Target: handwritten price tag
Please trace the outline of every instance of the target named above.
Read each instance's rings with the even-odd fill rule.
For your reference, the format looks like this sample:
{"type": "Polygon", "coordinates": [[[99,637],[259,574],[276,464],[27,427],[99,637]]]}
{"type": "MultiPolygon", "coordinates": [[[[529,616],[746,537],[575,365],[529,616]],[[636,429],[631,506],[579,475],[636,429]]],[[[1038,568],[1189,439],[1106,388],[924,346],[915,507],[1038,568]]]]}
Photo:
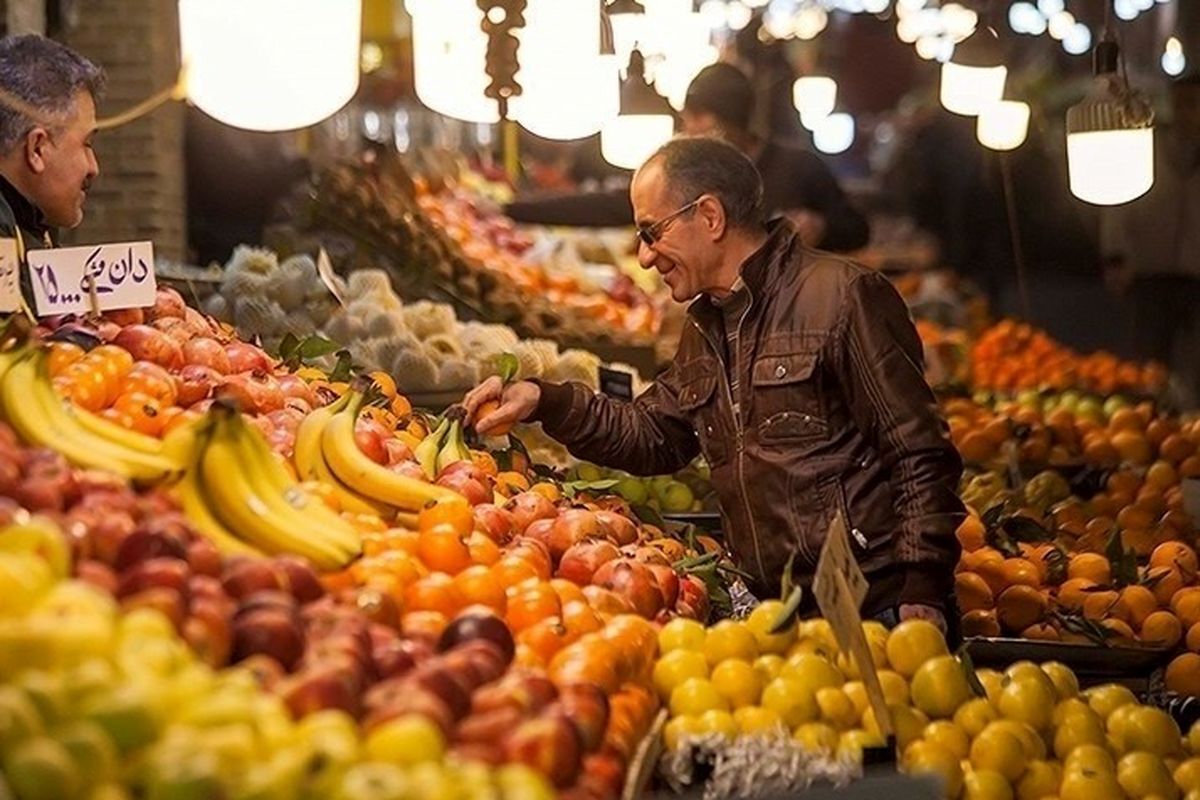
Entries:
{"type": "Polygon", "coordinates": [[[0,239],[0,313],[18,311],[21,307],[21,301],[19,283],[19,260],[17,243],[14,238],[0,239]]]}
{"type": "Polygon", "coordinates": [[[156,294],[153,248],[151,242],[137,242],[31,251],[26,255],[37,314],[41,316],[88,312],[93,310],[93,302],[99,311],[150,306],[155,302],[156,294]]]}

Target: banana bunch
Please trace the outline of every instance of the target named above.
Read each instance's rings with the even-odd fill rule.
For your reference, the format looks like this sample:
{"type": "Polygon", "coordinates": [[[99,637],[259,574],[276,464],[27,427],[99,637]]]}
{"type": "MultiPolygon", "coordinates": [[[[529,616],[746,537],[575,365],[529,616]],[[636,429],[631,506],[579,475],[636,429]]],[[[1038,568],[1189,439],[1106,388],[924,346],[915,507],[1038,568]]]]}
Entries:
{"type": "Polygon", "coordinates": [[[417,512],[432,502],[465,502],[464,498],[456,492],[398,474],[368,458],[359,448],[354,437],[355,425],[365,400],[364,392],[357,387],[349,389],[339,402],[311,413],[298,430],[295,451],[297,465],[301,479],[318,479],[331,484],[339,500],[361,503],[373,508],[382,507],[390,512],[417,512]]]}
{"type": "Polygon", "coordinates": [[[453,463],[471,460],[471,453],[465,442],[461,418],[449,412],[439,424],[418,446],[414,451],[414,456],[428,478],[433,480],[453,463]]]}
{"type": "Polygon", "coordinates": [[[324,503],[297,483],[258,431],[245,423],[238,411],[219,404],[213,407],[199,436],[199,446],[191,466],[175,489],[187,516],[227,554],[295,554],[307,558],[320,570],[341,569],[360,554],[361,540],[357,531],[324,503]]]}
{"type": "Polygon", "coordinates": [[[47,351],[41,347],[30,346],[0,353],[0,414],[28,444],[56,450],[76,466],[110,471],[138,484],[157,484],[176,479],[186,468],[195,445],[196,432],[193,427],[183,427],[162,440],[126,429],[86,410],[77,407],[57,394],[50,380],[47,365],[47,351]]]}

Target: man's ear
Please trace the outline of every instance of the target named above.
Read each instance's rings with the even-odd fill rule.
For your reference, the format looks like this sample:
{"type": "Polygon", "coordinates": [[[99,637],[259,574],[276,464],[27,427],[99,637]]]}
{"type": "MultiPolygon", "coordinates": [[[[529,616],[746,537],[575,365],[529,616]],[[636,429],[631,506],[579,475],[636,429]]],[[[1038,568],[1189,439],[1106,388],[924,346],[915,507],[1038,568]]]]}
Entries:
{"type": "Polygon", "coordinates": [[[704,223],[705,227],[713,241],[718,241],[723,238],[727,230],[727,217],[722,204],[717,198],[711,195],[705,195],[698,204],[697,211],[704,223]]]}
{"type": "Polygon", "coordinates": [[[28,168],[35,174],[42,174],[47,169],[46,155],[49,148],[52,144],[52,140],[48,130],[40,126],[35,126],[26,136],[24,146],[24,154],[28,168]]]}

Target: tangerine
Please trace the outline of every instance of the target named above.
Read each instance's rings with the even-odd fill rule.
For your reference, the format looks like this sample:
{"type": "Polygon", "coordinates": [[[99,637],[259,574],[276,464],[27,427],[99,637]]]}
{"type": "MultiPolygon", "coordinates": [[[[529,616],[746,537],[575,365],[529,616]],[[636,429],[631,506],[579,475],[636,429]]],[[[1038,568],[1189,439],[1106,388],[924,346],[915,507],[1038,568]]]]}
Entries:
{"type": "Polygon", "coordinates": [[[1150,555],[1149,563],[1150,567],[1172,567],[1179,571],[1185,583],[1189,584],[1194,581],[1200,568],[1195,550],[1182,542],[1170,541],[1158,545],[1150,555]]]}
{"type": "Polygon", "coordinates": [[[451,523],[439,523],[421,529],[417,543],[417,556],[429,569],[455,575],[473,564],[471,553],[465,537],[471,532],[469,528],[466,534],[462,533],[451,523]]]}
{"type": "Polygon", "coordinates": [[[973,572],[960,572],[955,577],[955,592],[959,609],[964,612],[991,609],[994,605],[994,595],[985,580],[973,572]]]}
{"type": "Polygon", "coordinates": [[[1145,619],[1140,631],[1141,641],[1165,649],[1173,649],[1182,640],[1184,629],[1179,617],[1169,611],[1155,611],[1145,619]]]}
{"type": "Polygon", "coordinates": [[[1041,621],[1048,610],[1048,602],[1044,595],[1031,586],[1015,585],[1005,590],[996,599],[997,618],[1002,627],[1015,633],[1019,632],[1041,621]]]}
{"type": "Polygon", "coordinates": [[[507,605],[505,589],[489,568],[483,565],[477,565],[468,568],[454,577],[454,585],[466,606],[477,604],[487,606],[500,615],[504,615],[507,605]]]}
{"type": "Polygon", "coordinates": [[[1107,585],[1111,579],[1111,564],[1105,556],[1095,553],[1080,553],[1071,557],[1068,563],[1067,570],[1068,579],[1074,579],[1081,578],[1089,580],[1095,584],[1107,585]]]}
{"type": "Polygon", "coordinates": [[[1183,695],[1195,697],[1200,695],[1200,655],[1193,653],[1184,653],[1172,660],[1167,667],[1165,674],[1165,683],[1168,690],[1183,695]]]}

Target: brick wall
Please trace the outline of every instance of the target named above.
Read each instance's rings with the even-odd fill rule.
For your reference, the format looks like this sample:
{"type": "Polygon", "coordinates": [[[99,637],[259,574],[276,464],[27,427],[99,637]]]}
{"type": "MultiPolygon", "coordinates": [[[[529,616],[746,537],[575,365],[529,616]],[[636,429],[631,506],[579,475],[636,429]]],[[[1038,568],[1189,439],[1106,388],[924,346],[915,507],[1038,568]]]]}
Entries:
{"type": "MultiPolygon", "coordinates": [[[[186,247],[186,218],[184,172],[184,108],[173,101],[137,121],[98,134],[96,147],[101,173],[89,197],[84,224],[64,238],[66,242],[153,240],[157,255],[173,259],[184,258],[186,247]]],[[[108,74],[107,92],[98,112],[102,117],[123,111],[173,83],[179,67],[177,3],[164,0],[90,0],[79,5],[78,22],[63,34],[65,42],[101,65],[108,74]]]]}

